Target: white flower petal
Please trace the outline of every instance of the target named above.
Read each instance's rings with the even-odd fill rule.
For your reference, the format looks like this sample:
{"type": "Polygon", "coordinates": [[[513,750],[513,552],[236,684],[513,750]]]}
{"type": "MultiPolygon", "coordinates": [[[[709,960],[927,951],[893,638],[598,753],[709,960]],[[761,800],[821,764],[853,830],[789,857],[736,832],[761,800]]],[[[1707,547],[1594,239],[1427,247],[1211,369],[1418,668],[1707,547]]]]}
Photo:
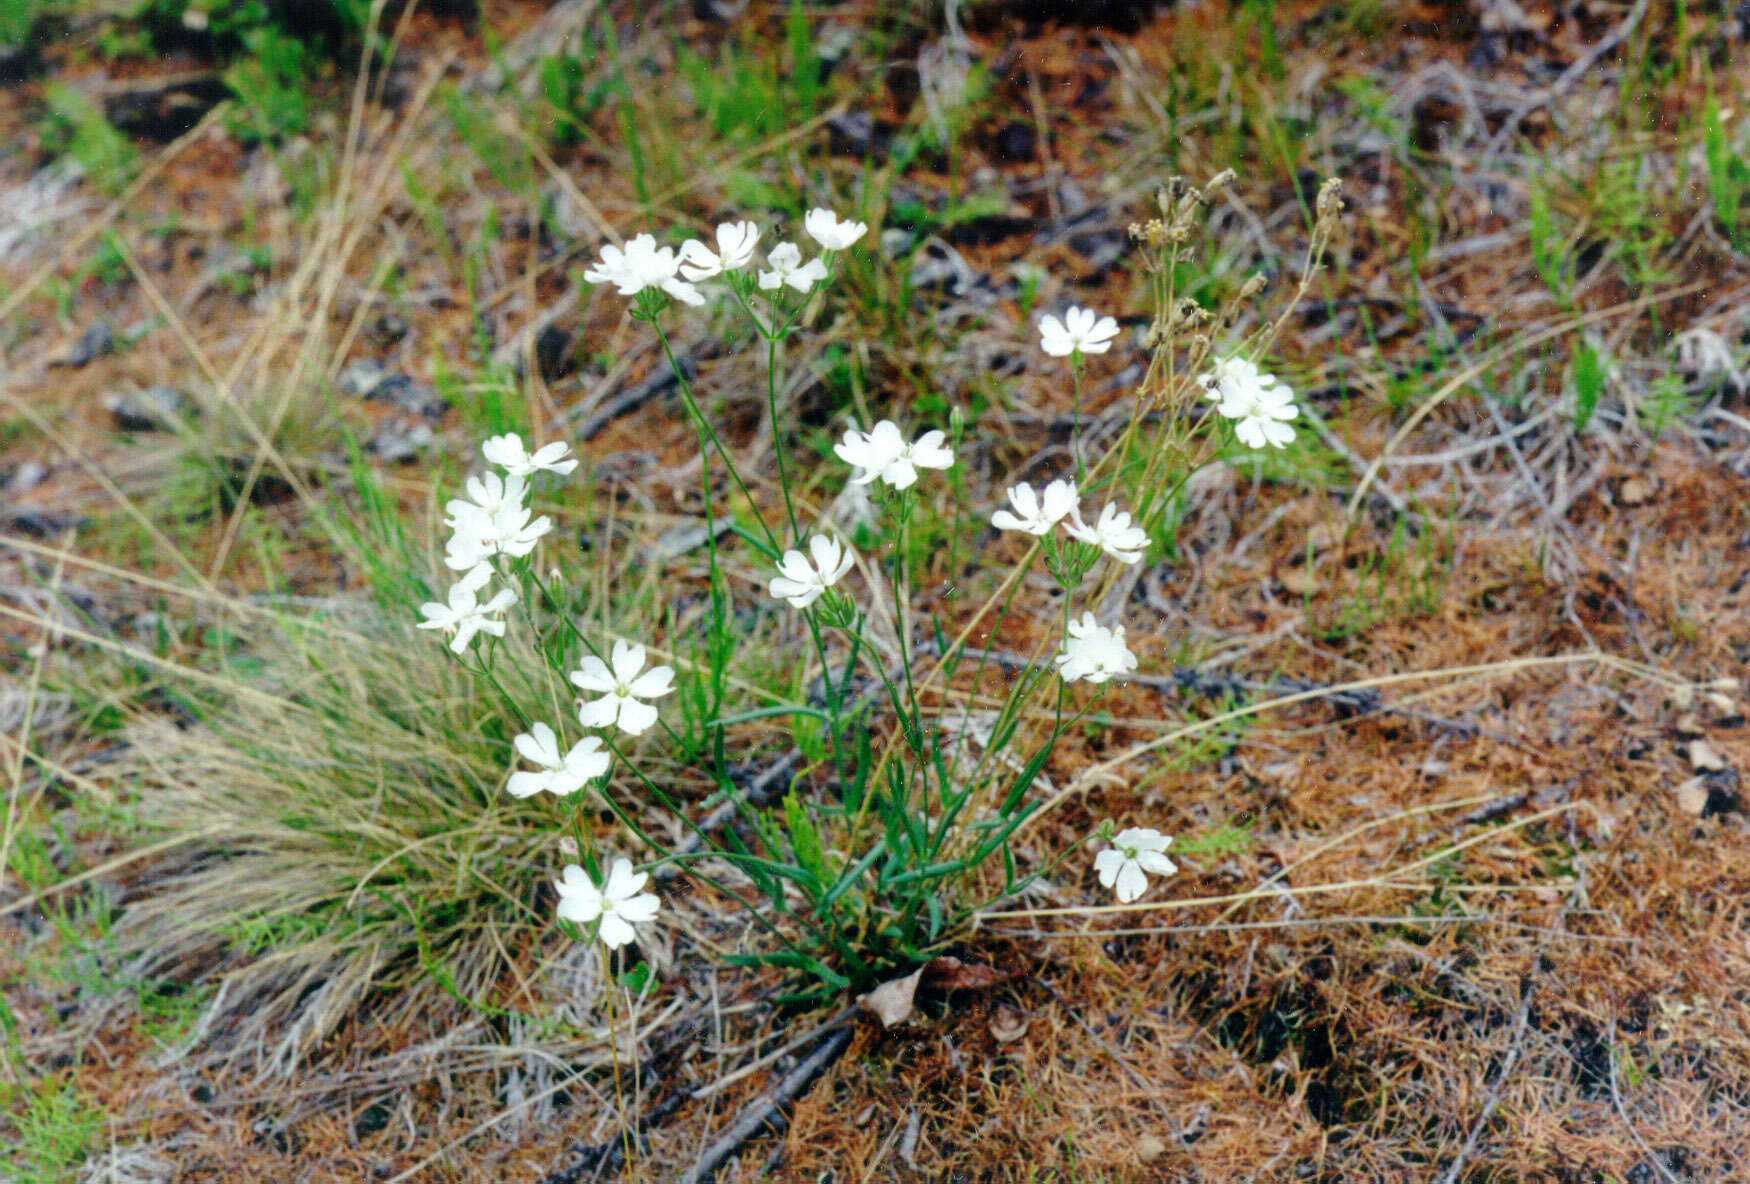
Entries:
{"type": "Polygon", "coordinates": [[[627,693],[641,699],[657,698],[670,693],[673,688],[674,671],[670,666],[660,665],[651,668],[627,684],[627,693]]]}
{"type": "Polygon", "coordinates": [[[1135,863],[1126,861],[1117,875],[1115,887],[1117,897],[1121,903],[1129,903],[1137,899],[1147,890],[1148,884],[1147,877],[1135,863]]]}
{"type": "Polygon", "coordinates": [[[570,673],[569,678],[574,685],[583,690],[597,692],[612,692],[618,684],[609,668],[600,658],[593,655],[586,655],[580,661],[578,669],[570,673]]]}
{"type": "Polygon", "coordinates": [[[620,713],[620,705],[622,701],[618,696],[610,694],[597,699],[580,703],[578,709],[578,717],[580,725],[587,728],[613,726],[620,713]]]}
{"type": "Polygon", "coordinates": [[[610,949],[617,949],[635,940],[636,934],[631,924],[616,913],[606,912],[601,915],[601,922],[598,932],[601,941],[610,949]]]}
{"type": "Polygon", "coordinates": [[[655,707],[632,698],[627,698],[620,701],[617,724],[621,730],[631,735],[640,735],[658,722],[659,714],[655,707]]]}

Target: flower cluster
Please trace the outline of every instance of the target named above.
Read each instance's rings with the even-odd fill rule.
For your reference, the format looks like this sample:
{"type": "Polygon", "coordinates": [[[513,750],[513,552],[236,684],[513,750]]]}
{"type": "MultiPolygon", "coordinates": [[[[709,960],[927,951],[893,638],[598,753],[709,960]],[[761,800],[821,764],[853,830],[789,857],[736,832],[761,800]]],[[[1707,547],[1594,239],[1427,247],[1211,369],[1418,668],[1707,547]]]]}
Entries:
{"type": "Polygon", "coordinates": [[[1074,482],[1066,479],[1055,479],[1039,492],[1026,482],[1007,489],[1009,508],[997,509],[990,521],[999,529],[1044,536],[1060,524],[1072,538],[1098,547],[1111,558],[1126,564],[1136,564],[1142,557],[1149,543],[1147,532],[1132,523],[1129,513],[1110,503],[1103,507],[1094,525],[1089,526],[1081,516],[1078,491],[1074,482]]]}
{"type": "Polygon", "coordinates": [[[447,503],[445,524],[453,531],[446,547],[445,564],[453,570],[468,571],[479,568],[495,556],[526,557],[553,525],[549,517],[534,518],[525,500],[529,491],[525,476],[488,473],[468,478],[465,486],[468,497],[453,499],[447,503]]]}
{"type": "Polygon", "coordinates": [[[898,490],[907,489],[916,482],[919,468],[945,470],[954,464],[953,450],[945,445],[945,434],[939,430],[928,431],[913,442],[907,443],[894,421],[881,420],[867,433],[852,429],[846,431],[841,443],[835,446],[834,453],[854,469],[850,482],[855,485],[864,485],[878,480],[898,490]]]}
{"type": "MultiPolygon", "coordinates": [[[[479,632],[502,638],[508,629],[502,614],[518,600],[516,591],[507,587],[482,600],[497,558],[525,559],[553,526],[549,517],[534,518],[527,504],[530,478],[542,471],[566,476],[579,466],[563,442],[550,443],[530,451],[515,433],[486,439],[481,448],[485,459],[502,470],[467,478],[464,497],[447,502],[445,523],[450,529],[445,565],[464,573],[451,588],[446,602],[422,605],[420,628],[443,630],[452,637],[450,648],[460,655],[479,632]]],[[[592,697],[578,700],[578,721],[584,728],[616,728],[630,735],[642,734],[658,721],[658,711],[648,702],[672,691],[674,670],[661,664],[647,670],[644,646],[616,640],[608,663],[594,654],[583,657],[569,680],[592,697]]],[[[613,753],[599,736],[584,736],[565,750],[551,725],[538,721],[513,739],[513,748],[531,768],[513,771],[505,787],[512,796],[523,799],[544,792],[564,797],[609,774],[613,753]]],[[[611,948],[634,939],[633,924],[651,919],[659,906],[656,896],[638,893],[646,878],[622,858],[599,890],[580,866],[568,866],[560,883],[560,917],[587,923],[599,920],[598,935],[611,948]]],[[[666,286],[670,257],[636,238],[623,252],[616,250],[609,260],[622,287],[650,281],[666,286]]],[[[735,257],[741,238],[719,234],[722,254],[735,257]]]]}
{"type": "Polygon", "coordinates": [[[1235,422],[1235,433],[1240,442],[1251,448],[1284,447],[1294,439],[1296,432],[1287,424],[1298,416],[1291,388],[1277,380],[1275,376],[1262,373],[1251,360],[1235,356],[1216,361],[1211,370],[1197,379],[1209,398],[1216,403],[1216,413],[1235,422]]]}
{"type": "MultiPolygon", "coordinates": [[[[636,297],[647,291],[660,292],[690,306],[704,305],[706,298],[697,285],[721,277],[743,276],[753,266],[760,230],[751,220],[721,223],[715,230],[715,246],[699,239],[688,239],[677,249],[659,245],[651,233],[638,234],[622,247],[609,244],[602,248],[600,260],[584,272],[583,279],[593,284],[612,284],[621,296],[636,297]]],[[[807,295],[830,277],[825,258],[803,259],[800,246],[786,240],[766,252],[765,265],[753,278],[759,290],[773,291],[786,287],[807,295]]],[[[833,211],[818,207],[807,212],[803,230],[829,254],[849,248],[867,233],[866,223],[840,220],[833,211]]]]}
{"type": "MultiPolygon", "coordinates": [[[[712,234],[666,246],[649,232],[603,248],[583,277],[636,301],[629,313],[661,333],[660,315],[672,302],[700,307],[715,290],[728,293],[772,344],[795,332],[804,298],[815,295],[832,277],[835,255],[862,241],[870,227],[820,207],[807,211],[795,241],[766,241],[754,221],[723,221],[712,234]]],[[[529,509],[530,484],[544,473],[568,475],[579,467],[563,442],[532,448],[510,433],[486,440],[481,451],[496,471],[467,478],[464,495],[446,502],[446,565],[461,574],[445,603],[423,605],[421,628],[445,630],[458,654],[480,633],[503,638],[517,591],[488,587],[499,576],[550,602],[529,558],[553,524],[529,509]]],[[[566,737],[548,722],[531,719],[511,743],[518,758],[504,789],[514,798],[592,796],[619,810],[611,777],[625,741],[666,725],[658,704],[676,689],[674,669],[652,661],[645,645],[621,638],[578,657],[573,669],[556,645],[541,647],[556,685],[572,684],[580,738],[566,737]]],[[[1034,536],[1063,589],[1072,593],[1101,559],[1136,565],[1150,548],[1150,534],[1114,501],[1084,519],[1078,481],[1094,486],[1076,436],[1077,478],[1014,484],[989,519],[994,528],[1034,536]]],[[[865,617],[838,587],[860,559],[831,527],[802,530],[790,486],[783,497],[796,548],[789,551],[761,517],[777,568],[764,579],[769,596],[805,613],[822,661],[828,660],[823,629],[851,633],[851,666],[870,643],[865,617]]],[[[881,504],[902,535],[921,501],[910,492],[933,471],[951,469],[956,450],[943,430],[907,431],[885,418],[866,428],[852,424],[832,450],[848,467],[851,486],[883,486],[881,504]]],[[[586,926],[611,950],[635,941],[661,905],[632,861],[587,850],[555,880],[558,918],[586,926]]],[[[1279,447],[1293,439],[1293,392],[1242,358],[1220,361],[1201,383],[1247,444],[1279,447]]],[[[1062,683],[1102,684],[1131,675],[1139,665],[1121,625],[1101,625],[1092,611],[1066,612],[1062,642],[1051,663],[1062,683]]],[[[1101,883],[1127,903],[1146,893],[1150,878],[1177,870],[1164,853],[1171,840],[1152,829],[1132,828],[1118,833],[1094,862],[1101,883]]],[[[1074,306],[1039,321],[1040,349],[1074,366],[1079,414],[1083,358],[1109,351],[1122,330],[1115,318],[1074,306]]],[[[894,694],[894,709],[907,729],[928,724],[917,701],[894,694]]],[[[659,784],[629,763],[624,768],[666,803],[659,784]]],[[[836,702],[830,704],[833,744],[846,723],[836,702]]],[[[1057,722],[1046,745],[1055,743],[1065,724],[1059,683],[1057,722]]],[[[1148,520],[1159,508],[1146,500],[1131,507],[1148,520]]],[[[1046,679],[1015,679],[1026,695],[1046,679]]],[[[703,417],[689,386],[688,414],[703,417]]],[[[904,571],[892,576],[896,597],[905,585],[904,571]]],[[[872,582],[882,577],[879,563],[864,568],[872,582]]],[[[593,828],[579,828],[576,841],[582,848],[593,828]]],[[[712,552],[713,593],[721,575],[712,552]]],[[[943,781],[942,802],[958,789],[943,781]]],[[[734,458],[718,448],[733,474],[734,458]]],[[[786,809],[810,809],[787,798],[786,809]]]]}
{"type": "Polygon", "coordinates": [[[517,592],[508,588],[501,589],[485,602],[480,602],[479,595],[493,575],[490,565],[482,564],[471,569],[450,587],[446,603],[428,602],[419,607],[425,619],[418,624],[418,628],[442,630],[451,637],[450,649],[459,655],[466,650],[476,634],[481,633],[502,637],[507,629],[501,614],[517,601],[517,592]]]}
{"type": "Polygon", "coordinates": [[[1067,625],[1067,636],[1054,660],[1061,676],[1067,682],[1082,680],[1097,684],[1128,673],[1137,667],[1138,660],[1125,643],[1125,629],[1120,625],[1109,629],[1097,623],[1092,612],[1084,612],[1080,620],[1071,620],[1067,625]]]}

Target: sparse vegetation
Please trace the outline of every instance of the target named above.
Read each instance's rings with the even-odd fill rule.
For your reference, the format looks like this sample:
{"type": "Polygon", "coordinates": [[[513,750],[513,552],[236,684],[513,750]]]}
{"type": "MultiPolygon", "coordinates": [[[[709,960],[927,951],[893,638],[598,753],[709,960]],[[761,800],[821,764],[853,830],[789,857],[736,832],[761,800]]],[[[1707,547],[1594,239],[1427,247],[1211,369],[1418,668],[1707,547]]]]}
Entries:
{"type": "Polygon", "coordinates": [[[1750,1150],[1746,626],[1746,58],[1738,18],[1716,5],[1058,5],[423,3],[0,4],[0,729],[7,800],[0,840],[0,1180],[361,1178],[717,1180],[1735,1179],[1750,1150]],[[661,312],[661,337],[585,270],[645,229],[672,248],[745,216],[773,237],[822,206],[870,226],[773,344],[729,301],[661,312]],[[501,571],[522,613],[472,673],[414,621],[447,591],[445,506],[501,433],[569,443],[579,470],[537,487],[529,510],[553,522],[534,563],[501,571]],[[677,673],[661,719],[580,795],[510,797],[516,736],[541,719],[579,731],[569,683],[587,640],[639,639],[677,673]],[[985,529],[1009,486],[1073,476],[1135,512],[1146,553],[1065,592],[1013,532],[985,529]],[[927,473],[901,529],[847,477],[833,445],[882,419],[944,432],[954,467],[927,473]],[[871,623],[814,639],[805,612],[767,595],[776,560],[820,522],[866,559],[841,588],[871,623]],[[1239,349],[1293,391],[1295,439],[1276,450],[1204,415],[1199,377],[1239,349]],[[601,884],[616,857],[644,867],[661,911],[613,949],[555,913],[566,862],[601,884]],[[1088,700],[1025,697],[1082,610],[1123,626],[1139,666],[1088,700]],[[1114,902],[1090,834],[1170,832],[1175,863],[1133,902],[1114,902]],[[1074,304],[1117,316],[1112,350],[1069,366],[1040,356],[1039,319],[1074,304]],[[1327,177],[1343,182],[1343,217],[1319,219],[1327,177]],[[1014,811],[979,818],[983,797],[1014,788],[1014,811]]]}

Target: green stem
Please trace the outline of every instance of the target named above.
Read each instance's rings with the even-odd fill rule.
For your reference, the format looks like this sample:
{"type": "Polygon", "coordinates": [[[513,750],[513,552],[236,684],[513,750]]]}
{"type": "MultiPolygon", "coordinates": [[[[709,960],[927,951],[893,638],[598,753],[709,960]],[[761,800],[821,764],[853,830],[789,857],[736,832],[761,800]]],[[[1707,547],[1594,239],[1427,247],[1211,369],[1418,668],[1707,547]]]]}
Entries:
{"type": "Polygon", "coordinates": [[[767,344],[767,393],[773,443],[780,483],[792,537],[800,541],[800,531],[791,493],[782,434],[779,422],[776,387],[776,373],[778,338],[769,338],[767,344]]]}
{"type": "MultiPolygon", "coordinates": [[[[728,472],[773,549],[781,553],[783,549],[777,537],[768,524],[738,470],[727,448],[700,408],[690,383],[674,354],[670,341],[658,322],[652,319],[651,323],[666,358],[677,380],[677,389],[681,392],[683,400],[701,435],[701,446],[708,440],[723,460],[728,472]]],[[[707,511],[709,515],[709,500],[707,496],[707,511]]]]}

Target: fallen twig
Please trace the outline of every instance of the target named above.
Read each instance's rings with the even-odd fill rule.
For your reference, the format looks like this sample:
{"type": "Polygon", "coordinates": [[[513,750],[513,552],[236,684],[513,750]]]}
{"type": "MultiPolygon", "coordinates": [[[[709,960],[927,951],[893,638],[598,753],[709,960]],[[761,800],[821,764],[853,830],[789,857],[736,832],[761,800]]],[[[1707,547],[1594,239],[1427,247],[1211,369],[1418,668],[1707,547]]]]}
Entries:
{"type": "Polygon", "coordinates": [[[843,1053],[850,1043],[851,1029],[848,1022],[825,1036],[816,1048],[772,1088],[762,1095],[716,1140],[707,1148],[683,1178],[684,1184],[704,1184],[715,1176],[716,1171],[747,1141],[767,1126],[776,1135],[787,1127],[788,1117],[784,1109],[807,1089],[819,1075],[843,1053]]]}

